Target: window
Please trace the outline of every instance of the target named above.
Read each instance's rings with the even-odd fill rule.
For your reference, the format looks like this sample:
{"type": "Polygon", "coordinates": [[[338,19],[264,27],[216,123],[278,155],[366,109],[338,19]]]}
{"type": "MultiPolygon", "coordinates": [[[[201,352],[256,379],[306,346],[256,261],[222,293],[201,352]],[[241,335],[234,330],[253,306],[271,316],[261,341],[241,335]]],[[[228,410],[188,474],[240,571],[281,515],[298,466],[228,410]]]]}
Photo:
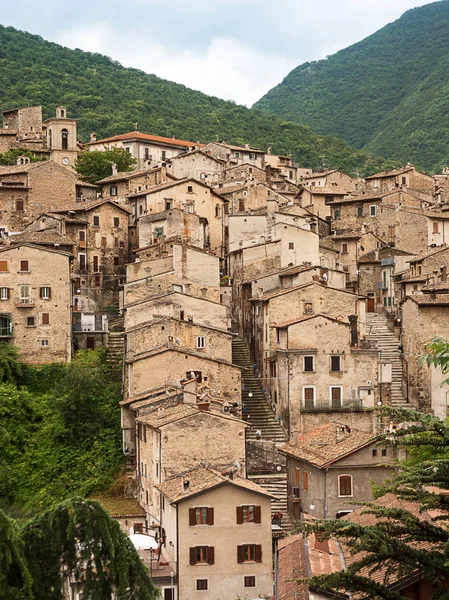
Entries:
{"type": "Polygon", "coordinates": [[[8,261],[6,260],[0,260],[0,272],[8,272],[8,261]]]}
{"type": "Polygon", "coordinates": [[[113,185],[114,186],[110,186],[110,195],[113,196],[117,196],[118,191],[117,186],[113,185]]]}
{"type": "Polygon", "coordinates": [[[43,347],[48,347],[49,345],[49,340],[47,339],[41,339],[40,342],[40,346],[43,347]]]}
{"type": "Polygon", "coordinates": [[[214,525],[214,509],[210,507],[197,507],[189,509],[189,526],[202,525],[214,525]]]}
{"type": "Polygon", "coordinates": [[[236,508],[237,524],[250,523],[254,523],[258,524],[261,523],[261,507],[254,505],[246,505],[242,506],[237,506],[236,508]]]}
{"type": "Polygon", "coordinates": [[[19,288],[20,302],[25,304],[30,302],[30,286],[26,285],[21,285],[19,288]]]}
{"type": "Polygon", "coordinates": [[[245,576],[244,579],[244,587],[255,587],[256,585],[256,580],[255,576],[245,576]]]}
{"type": "Polygon", "coordinates": [[[304,471],[303,474],[303,489],[304,491],[308,491],[309,475],[310,474],[306,471],[304,471]]]}
{"type": "Polygon", "coordinates": [[[142,215],[143,213],[143,205],[141,205],[143,204],[139,205],[139,215],[142,215]]]}
{"type": "Polygon", "coordinates": [[[68,149],[68,135],[69,137],[68,130],[66,129],[62,129],[61,134],[61,141],[63,151],[68,149]]]}
{"type": "Polygon", "coordinates": [[[304,387],[303,390],[303,400],[304,408],[314,408],[315,400],[315,388],[313,387],[304,387]]]}
{"type": "Polygon", "coordinates": [[[237,563],[252,562],[262,562],[262,549],[261,545],[253,544],[246,544],[237,546],[237,563]]]}
{"type": "Polygon", "coordinates": [[[234,155],[236,158],[239,158],[240,156],[239,152],[235,152],[234,155]]]}
{"type": "Polygon", "coordinates": [[[346,243],[342,243],[341,249],[341,253],[343,254],[347,254],[348,252],[348,244],[346,243]]]}
{"type": "Polygon", "coordinates": [[[214,547],[206,546],[198,546],[190,548],[190,565],[203,564],[214,564],[214,547]]]}
{"type": "Polygon", "coordinates": [[[94,217],[93,215],[93,226],[98,227],[100,226],[100,217],[99,215],[95,215],[94,217]]]}
{"type": "Polygon", "coordinates": [[[218,218],[220,217],[220,207],[217,203],[215,206],[215,217],[218,218]]]}
{"type": "Polygon", "coordinates": [[[377,457],[378,453],[377,449],[373,449],[372,451],[372,455],[373,457],[377,457]]]}
{"type": "Polygon", "coordinates": [[[27,316],[26,319],[26,327],[35,327],[35,317],[33,316],[27,316]]]}
{"type": "Polygon", "coordinates": [[[101,275],[95,275],[94,280],[94,287],[101,287],[101,275]]]}
{"type": "Polygon", "coordinates": [[[402,183],[402,185],[406,185],[406,177],[402,177],[401,179],[402,183]]]}
{"type": "Polygon", "coordinates": [[[114,240],[114,247],[117,248],[119,247],[119,238],[115,237],[114,240]]]}
{"type": "Polygon", "coordinates": [[[48,300],[51,299],[51,287],[45,286],[44,287],[40,287],[40,299],[44,299],[48,300]]]}
{"type": "Polygon", "coordinates": [[[239,212],[244,212],[245,210],[245,201],[243,199],[239,199],[239,212]]]}
{"type": "Polygon", "coordinates": [[[294,250],[294,244],[293,242],[289,242],[289,250],[294,250]]]}
{"type": "Polygon", "coordinates": [[[395,226],[388,226],[388,237],[394,237],[395,235],[395,226]]]}
{"type": "Polygon", "coordinates": [[[352,496],[352,476],[350,475],[340,475],[338,478],[338,484],[339,496],[341,497],[345,497],[352,496]]]}
{"type": "Polygon", "coordinates": [[[199,591],[204,590],[208,590],[208,580],[206,579],[197,579],[196,582],[196,590],[199,591]]]}
{"type": "Polygon", "coordinates": [[[376,216],[376,205],[371,205],[370,208],[370,216],[376,216]]]}
{"type": "Polygon", "coordinates": [[[357,216],[359,217],[363,217],[364,215],[363,210],[363,206],[358,206],[357,209],[357,216]]]}
{"type": "Polygon", "coordinates": [[[50,323],[50,314],[48,313],[42,313],[42,325],[49,325],[50,323]]]}
{"type": "Polygon", "coordinates": [[[206,344],[205,337],[203,336],[198,336],[196,339],[196,348],[199,349],[205,349],[206,344]]]}
{"type": "Polygon", "coordinates": [[[387,449],[385,448],[383,449],[382,449],[381,453],[382,457],[386,457],[387,455],[387,449]]]}
{"type": "Polygon", "coordinates": [[[10,292],[9,288],[5,287],[1,287],[0,290],[0,301],[3,300],[8,300],[10,297],[10,292]]]}
{"type": "Polygon", "coordinates": [[[439,226],[438,222],[433,222],[433,233],[439,233],[439,226]]]}
{"type": "Polygon", "coordinates": [[[119,228],[120,226],[120,218],[118,217],[114,217],[113,221],[114,225],[115,228],[119,228]]]}
{"type": "Polygon", "coordinates": [[[313,303],[311,302],[304,302],[304,314],[313,314],[313,303]]]}
{"type": "Polygon", "coordinates": [[[119,266],[119,258],[118,256],[114,256],[113,261],[114,266],[119,266]]]}
{"type": "Polygon", "coordinates": [[[79,266],[79,270],[82,272],[86,271],[86,255],[84,254],[79,254],[78,257],[79,266]]]}
{"type": "Polygon", "coordinates": [[[166,159],[166,151],[164,150],[162,150],[161,154],[161,158],[164,162],[166,159]]]}
{"type": "Polygon", "coordinates": [[[229,214],[229,206],[228,202],[225,202],[223,205],[224,214],[227,215],[229,214]]]}
{"type": "Polygon", "coordinates": [[[26,260],[21,260],[20,263],[20,271],[23,272],[29,272],[29,262],[26,260]]]}
{"type": "Polygon", "coordinates": [[[334,218],[335,220],[339,220],[340,218],[340,208],[336,208],[334,211],[334,218]]]}
{"type": "Polygon", "coordinates": [[[188,193],[193,193],[193,186],[189,185],[188,188],[188,193]]]}
{"type": "Polygon", "coordinates": [[[341,408],[342,404],[342,387],[340,386],[333,386],[330,388],[331,406],[333,408],[341,408]]]}
{"type": "Polygon", "coordinates": [[[171,210],[172,208],[172,201],[170,200],[165,200],[165,210],[171,210]]]}
{"type": "Polygon", "coordinates": [[[330,195],[326,195],[325,198],[325,204],[329,204],[329,203],[333,202],[334,198],[334,197],[330,195]]]}
{"type": "Polygon", "coordinates": [[[314,357],[312,356],[304,356],[304,371],[311,372],[315,371],[314,370],[314,357]]]}
{"type": "Polygon", "coordinates": [[[94,257],[93,255],[93,270],[94,272],[98,272],[99,270],[99,257],[95,255],[94,257]]]}
{"type": "Polygon", "coordinates": [[[15,205],[16,212],[17,211],[23,211],[24,209],[24,201],[22,200],[16,200],[15,205]]]}
{"type": "Polygon", "coordinates": [[[337,355],[332,355],[331,358],[331,372],[340,372],[341,370],[341,356],[337,355]]]}

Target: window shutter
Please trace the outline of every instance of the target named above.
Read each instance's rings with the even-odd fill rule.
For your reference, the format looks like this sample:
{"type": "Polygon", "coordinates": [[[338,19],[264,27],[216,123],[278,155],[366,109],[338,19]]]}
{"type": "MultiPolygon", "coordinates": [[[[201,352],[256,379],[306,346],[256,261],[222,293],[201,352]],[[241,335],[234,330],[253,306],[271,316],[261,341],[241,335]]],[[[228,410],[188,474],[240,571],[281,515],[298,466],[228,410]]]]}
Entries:
{"type": "Polygon", "coordinates": [[[261,506],[255,506],[254,509],[254,523],[261,523],[261,506]]]}
{"type": "Polygon", "coordinates": [[[237,546],[237,562],[239,563],[243,563],[244,561],[244,550],[243,546],[239,545],[241,546],[237,546]]]}
{"type": "Polygon", "coordinates": [[[43,289],[44,288],[40,287],[40,299],[44,298],[43,297],[43,289]]]}
{"type": "Polygon", "coordinates": [[[10,297],[10,288],[6,288],[6,297],[9,301],[10,297]]]}
{"type": "Polygon", "coordinates": [[[48,298],[51,299],[51,287],[48,287],[48,298]]]}
{"type": "Polygon", "coordinates": [[[195,526],[196,524],[196,512],[194,508],[190,508],[189,511],[189,525],[191,526],[195,526]]]}
{"type": "Polygon", "coordinates": [[[261,561],[262,563],[262,546],[260,545],[255,545],[255,561],[260,563],[261,561]]]}
{"type": "Polygon", "coordinates": [[[207,508],[207,524],[209,525],[213,525],[214,523],[214,510],[211,506],[210,508],[207,508]]]}
{"type": "Polygon", "coordinates": [[[189,551],[190,555],[190,565],[195,565],[196,563],[196,548],[194,547],[189,549],[191,550],[189,551]]]}
{"type": "Polygon", "coordinates": [[[208,547],[207,550],[207,562],[209,565],[213,565],[214,563],[214,547],[208,547]]]}
{"type": "Polygon", "coordinates": [[[238,506],[236,510],[237,514],[237,524],[242,524],[243,522],[243,507],[239,506],[238,506]]]}

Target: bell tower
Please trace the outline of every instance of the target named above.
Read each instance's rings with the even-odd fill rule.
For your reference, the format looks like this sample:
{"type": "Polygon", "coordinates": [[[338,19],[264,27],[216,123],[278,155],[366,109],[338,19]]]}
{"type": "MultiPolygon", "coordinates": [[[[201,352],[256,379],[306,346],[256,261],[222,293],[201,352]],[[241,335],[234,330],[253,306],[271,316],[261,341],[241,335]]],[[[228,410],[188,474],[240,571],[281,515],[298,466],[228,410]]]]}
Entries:
{"type": "Polygon", "coordinates": [[[64,166],[72,168],[75,161],[78,155],[77,138],[77,130],[76,119],[67,117],[67,108],[59,105],[56,109],[56,116],[48,119],[45,122],[46,126],[47,146],[50,151],[50,159],[64,166]]]}

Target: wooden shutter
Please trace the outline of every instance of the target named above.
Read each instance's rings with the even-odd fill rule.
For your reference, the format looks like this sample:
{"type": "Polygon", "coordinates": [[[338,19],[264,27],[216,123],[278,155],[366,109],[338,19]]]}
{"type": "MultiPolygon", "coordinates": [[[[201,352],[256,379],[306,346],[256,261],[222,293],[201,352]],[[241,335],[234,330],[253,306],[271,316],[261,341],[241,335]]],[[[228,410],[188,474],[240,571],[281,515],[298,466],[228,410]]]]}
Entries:
{"type": "Polygon", "coordinates": [[[51,299],[51,287],[48,287],[48,299],[51,299]]]}
{"type": "Polygon", "coordinates": [[[43,297],[43,289],[44,288],[40,287],[40,299],[44,298],[43,297]]]}
{"type": "Polygon", "coordinates": [[[8,270],[8,261],[6,260],[0,260],[0,272],[7,272],[8,270]]]}
{"type": "Polygon", "coordinates": [[[189,551],[190,557],[190,565],[195,565],[196,563],[196,549],[194,546],[192,549],[191,547],[189,551]]]}
{"type": "Polygon", "coordinates": [[[213,525],[214,523],[214,510],[212,507],[208,507],[210,508],[207,508],[207,524],[209,525],[213,525]]]}
{"type": "Polygon", "coordinates": [[[237,545],[237,562],[239,563],[243,563],[244,561],[244,550],[243,546],[239,545],[238,547],[237,545]]]}
{"type": "Polygon", "coordinates": [[[254,509],[254,523],[261,523],[261,506],[255,506],[254,509]]]}
{"type": "Polygon", "coordinates": [[[42,313],[42,325],[49,325],[50,323],[50,314],[48,313],[42,313]]]}
{"type": "Polygon", "coordinates": [[[306,471],[304,471],[303,476],[303,489],[306,491],[308,491],[308,472],[306,471]]]}
{"type": "Polygon", "coordinates": [[[189,526],[194,526],[197,524],[196,521],[196,512],[195,508],[190,508],[189,511],[189,526]]]}
{"type": "Polygon", "coordinates": [[[214,547],[208,547],[207,550],[207,562],[209,565],[213,565],[214,563],[214,547]]]}
{"type": "Polygon", "coordinates": [[[262,546],[260,545],[255,545],[255,561],[260,563],[261,561],[262,563],[262,546]]]}
{"type": "Polygon", "coordinates": [[[242,524],[243,522],[243,507],[239,506],[236,507],[237,519],[237,524],[242,524]]]}

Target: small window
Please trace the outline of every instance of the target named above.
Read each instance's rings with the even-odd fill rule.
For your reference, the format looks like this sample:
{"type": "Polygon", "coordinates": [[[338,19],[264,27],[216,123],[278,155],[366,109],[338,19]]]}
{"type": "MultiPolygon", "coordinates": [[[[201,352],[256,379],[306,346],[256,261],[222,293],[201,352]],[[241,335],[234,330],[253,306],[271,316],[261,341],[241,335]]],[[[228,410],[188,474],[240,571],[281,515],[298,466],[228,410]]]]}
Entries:
{"type": "Polygon", "coordinates": [[[22,200],[16,200],[15,207],[16,207],[16,211],[23,211],[24,209],[24,201],[22,200]]]}
{"type": "Polygon", "coordinates": [[[23,272],[29,272],[29,264],[28,260],[21,260],[20,263],[20,271],[23,272]]]}
{"type": "Polygon", "coordinates": [[[363,217],[364,215],[363,210],[363,206],[358,206],[357,209],[357,216],[359,217],[363,217]]]}
{"type": "Polygon", "coordinates": [[[99,257],[96,255],[94,255],[93,258],[93,271],[95,272],[99,271],[99,257]]]}
{"type": "Polygon", "coordinates": [[[353,493],[352,492],[352,475],[341,475],[338,477],[338,481],[339,497],[352,497],[353,493]]]}
{"type": "Polygon", "coordinates": [[[225,215],[228,215],[229,213],[229,206],[228,202],[225,202],[223,205],[223,210],[225,215]]]}
{"type": "Polygon", "coordinates": [[[439,226],[438,222],[433,222],[433,233],[439,233],[439,226]]]}
{"type": "Polygon", "coordinates": [[[237,559],[238,563],[253,562],[261,562],[261,546],[254,544],[245,544],[237,547],[237,559]]]}
{"type": "Polygon", "coordinates": [[[208,590],[208,580],[206,579],[197,579],[196,582],[196,589],[197,591],[208,590]]]}
{"type": "Polygon", "coordinates": [[[387,449],[385,448],[383,449],[382,449],[381,453],[382,457],[386,457],[387,455],[387,449]]]}
{"type": "Polygon", "coordinates": [[[40,342],[40,346],[43,347],[48,347],[49,345],[49,340],[47,339],[41,339],[40,342]]]}
{"type": "Polygon", "coordinates": [[[341,370],[341,356],[337,355],[332,355],[331,358],[331,372],[340,372],[341,370]]]}
{"type": "Polygon", "coordinates": [[[8,287],[0,287],[0,301],[3,300],[8,300],[10,297],[10,291],[8,287]]]}
{"type": "Polygon", "coordinates": [[[255,587],[256,585],[256,580],[255,576],[245,576],[244,579],[244,587],[255,587]]]}
{"type": "Polygon", "coordinates": [[[395,235],[395,226],[388,226],[388,237],[394,237],[395,235]]]}
{"type": "Polygon", "coordinates": [[[84,242],[86,238],[85,232],[84,230],[80,230],[78,233],[79,240],[80,242],[84,242]]]}
{"type": "Polygon", "coordinates": [[[118,237],[114,237],[114,247],[117,248],[119,247],[119,239],[118,237]]]}
{"type": "Polygon", "coordinates": [[[376,205],[371,205],[370,208],[370,216],[376,216],[376,205]]]}
{"type": "Polygon", "coordinates": [[[215,206],[215,217],[218,218],[220,217],[220,207],[217,203],[215,206]]]}
{"type": "Polygon", "coordinates": [[[304,302],[304,314],[313,314],[313,303],[311,302],[304,302]]]}
{"type": "Polygon", "coordinates": [[[188,193],[193,193],[193,186],[189,185],[188,188],[188,193]]]}
{"type": "Polygon", "coordinates": [[[372,451],[372,455],[373,457],[377,457],[378,453],[378,450],[377,449],[373,449],[372,451]]]}
{"type": "Polygon", "coordinates": [[[348,244],[346,243],[342,243],[341,249],[341,253],[343,254],[347,254],[348,252],[348,244]]]}
{"type": "Polygon", "coordinates": [[[240,199],[239,202],[239,212],[244,212],[245,210],[245,201],[242,199],[240,199]]]}
{"type": "Polygon", "coordinates": [[[289,250],[294,250],[294,246],[295,247],[293,242],[289,242],[289,250]]]}
{"type": "Polygon", "coordinates": [[[335,220],[339,220],[340,218],[341,213],[340,212],[340,208],[336,208],[334,211],[334,218],[335,220]]]}
{"type": "Polygon", "coordinates": [[[50,314],[48,313],[42,313],[42,325],[49,325],[50,323],[50,314]]]}
{"type": "Polygon", "coordinates": [[[119,258],[118,256],[114,256],[113,261],[114,266],[119,266],[119,258]]]}
{"type": "Polygon", "coordinates": [[[47,300],[51,299],[51,288],[47,286],[43,286],[45,287],[40,287],[40,299],[44,299],[47,300]]]}
{"type": "Polygon", "coordinates": [[[172,201],[170,200],[165,200],[165,210],[167,211],[172,209],[172,201]]]}
{"type": "Polygon", "coordinates": [[[143,213],[143,205],[139,205],[139,215],[142,215],[143,213]]]}
{"type": "Polygon", "coordinates": [[[113,185],[114,186],[110,186],[110,195],[113,196],[117,196],[117,191],[118,193],[117,186],[113,185]]]}
{"type": "Polygon", "coordinates": [[[114,225],[115,228],[119,228],[120,226],[120,218],[118,217],[114,217],[113,221],[114,225]]]}
{"type": "Polygon", "coordinates": [[[0,260],[0,272],[8,272],[8,261],[6,260],[0,260]]]}
{"type": "Polygon", "coordinates": [[[95,215],[94,217],[93,215],[93,226],[98,227],[100,226],[100,217],[99,215],[95,215]]]}
{"type": "Polygon", "coordinates": [[[315,400],[315,388],[311,387],[304,387],[303,390],[303,395],[304,407],[307,408],[314,408],[315,400]]]}
{"type": "Polygon", "coordinates": [[[197,336],[196,341],[196,348],[199,349],[205,349],[206,345],[205,337],[203,336],[197,336]]]}
{"type": "Polygon", "coordinates": [[[29,327],[34,327],[35,325],[35,317],[33,316],[27,316],[26,319],[26,326],[29,327]]]}
{"type": "Polygon", "coordinates": [[[190,565],[201,564],[214,564],[214,548],[209,546],[197,546],[190,549],[190,565]]]}
{"type": "Polygon", "coordinates": [[[304,356],[304,371],[311,372],[315,371],[314,370],[314,357],[312,356],[304,356]]]}

